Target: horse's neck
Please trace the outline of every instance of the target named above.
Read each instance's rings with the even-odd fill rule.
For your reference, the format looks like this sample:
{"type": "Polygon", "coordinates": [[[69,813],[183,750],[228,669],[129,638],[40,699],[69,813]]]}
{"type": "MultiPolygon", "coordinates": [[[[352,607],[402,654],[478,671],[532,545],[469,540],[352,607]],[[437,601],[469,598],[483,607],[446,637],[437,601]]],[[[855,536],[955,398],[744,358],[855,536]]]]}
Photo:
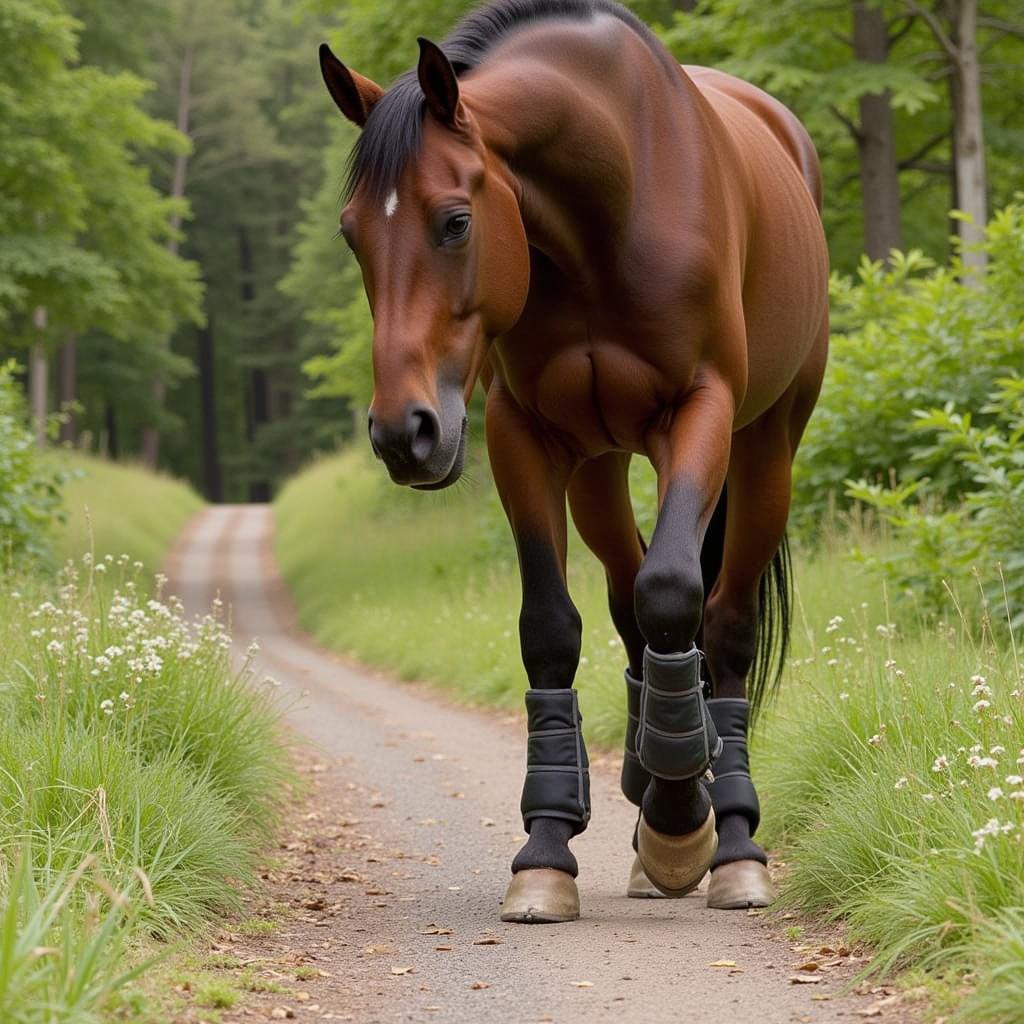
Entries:
{"type": "MultiPolygon", "coordinates": [[[[626,232],[636,227],[636,189],[653,170],[642,161],[652,148],[648,134],[658,119],[638,116],[637,103],[691,111],[695,141],[704,133],[702,101],[693,83],[680,73],[678,82],[667,75],[661,59],[623,23],[608,18],[606,24],[559,25],[509,44],[467,79],[464,97],[480,128],[485,144],[506,163],[515,177],[529,240],[571,277],[592,276],[603,252],[611,261],[626,232]]],[[[707,146],[694,145],[691,154],[707,153],[707,146]]]]}

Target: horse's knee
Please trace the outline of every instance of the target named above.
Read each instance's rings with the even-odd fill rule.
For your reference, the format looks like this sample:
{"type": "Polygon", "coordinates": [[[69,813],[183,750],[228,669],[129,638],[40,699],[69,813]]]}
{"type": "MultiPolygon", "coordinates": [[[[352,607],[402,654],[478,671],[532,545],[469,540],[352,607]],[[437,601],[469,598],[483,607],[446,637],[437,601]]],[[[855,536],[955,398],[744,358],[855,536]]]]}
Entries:
{"type": "Polygon", "coordinates": [[[700,625],[703,600],[703,586],[698,565],[692,566],[658,564],[647,557],[637,577],[635,587],[635,604],[638,624],[649,646],[656,651],[664,653],[689,650],[700,625]]]}
{"type": "Polygon", "coordinates": [[[522,659],[531,688],[571,688],[579,662],[582,634],[582,621],[577,610],[566,595],[565,600],[542,605],[532,604],[523,606],[519,621],[522,659]]]}

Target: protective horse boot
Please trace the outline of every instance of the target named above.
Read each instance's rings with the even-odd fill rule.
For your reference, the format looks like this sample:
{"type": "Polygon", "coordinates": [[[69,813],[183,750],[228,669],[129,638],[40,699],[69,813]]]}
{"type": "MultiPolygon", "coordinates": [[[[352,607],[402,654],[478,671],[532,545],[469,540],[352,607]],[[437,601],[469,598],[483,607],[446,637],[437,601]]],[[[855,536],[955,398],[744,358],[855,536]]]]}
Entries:
{"type": "MultiPolygon", "coordinates": [[[[722,745],[704,701],[700,668],[701,655],[695,646],[685,653],[660,654],[647,647],[644,654],[644,675],[636,740],[637,755],[642,769],[661,779],[681,781],[702,776],[722,750],[722,745]]],[[[711,863],[717,848],[714,807],[699,827],[683,835],[666,835],[651,828],[642,812],[637,831],[637,853],[640,864],[649,879],[664,896],[679,898],[696,888],[711,863]]]]}
{"type": "Polygon", "coordinates": [[[713,862],[707,898],[708,907],[718,909],[742,909],[767,906],[774,900],[774,891],[767,868],[767,859],[762,849],[751,841],[760,821],[759,801],[750,774],[747,747],[749,704],[745,699],[717,698],[707,701],[707,706],[723,744],[723,751],[715,765],[714,780],[708,787],[721,833],[719,847],[713,862]]]}
{"type": "MultiPolygon", "coordinates": [[[[577,693],[572,689],[543,690],[531,689],[525,694],[528,723],[527,771],[522,794],[521,808],[525,830],[530,833],[534,822],[541,818],[555,826],[565,823],[562,839],[577,835],[585,829],[590,816],[589,766],[581,729],[582,718],[579,711],[577,693]]],[[[513,865],[513,877],[508,887],[501,911],[501,921],[525,923],[559,923],[579,918],[579,899],[575,879],[575,861],[563,846],[560,851],[572,862],[572,871],[523,863],[523,855],[530,846],[529,842],[513,865]]]]}
{"type": "MultiPolygon", "coordinates": [[[[623,763],[621,773],[621,788],[628,800],[638,807],[642,804],[643,796],[651,777],[641,765],[636,750],[636,735],[639,724],[642,684],[627,669],[624,674],[627,691],[627,719],[623,763]]],[[[634,856],[627,888],[627,897],[632,898],[663,898],[663,894],[648,878],[638,858],[634,856]]]]}

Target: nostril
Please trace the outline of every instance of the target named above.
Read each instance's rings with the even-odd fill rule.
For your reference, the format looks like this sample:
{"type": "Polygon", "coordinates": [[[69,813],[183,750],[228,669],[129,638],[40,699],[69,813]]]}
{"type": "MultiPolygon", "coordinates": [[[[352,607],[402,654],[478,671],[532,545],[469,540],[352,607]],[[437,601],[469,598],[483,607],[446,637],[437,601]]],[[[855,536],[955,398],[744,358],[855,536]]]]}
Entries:
{"type": "Polygon", "coordinates": [[[422,408],[411,412],[410,421],[411,452],[417,462],[423,463],[432,455],[437,446],[439,439],[439,422],[437,416],[432,410],[422,408]]]}

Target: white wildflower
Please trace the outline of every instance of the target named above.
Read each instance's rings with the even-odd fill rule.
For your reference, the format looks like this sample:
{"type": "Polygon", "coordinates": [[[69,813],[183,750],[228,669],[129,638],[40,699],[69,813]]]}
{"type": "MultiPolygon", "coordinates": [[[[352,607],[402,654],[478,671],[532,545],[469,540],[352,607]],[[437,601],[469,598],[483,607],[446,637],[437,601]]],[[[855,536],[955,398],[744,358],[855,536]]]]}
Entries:
{"type": "Polygon", "coordinates": [[[1008,785],[1015,786],[1024,785],[1024,778],[1020,775],[1014,774],[1006,776],[1005,781],[1008,785]]]}
{"type": "Polygon", "coordinates": [[[996,801],[1003,797],[1003,790],[999,787],[991,787],[987,793],[987,798],[991,801],[996,801]]]}
{"type": "Polygon", "coordinates": [[[944,771],[949,765],[949,759],[944,755],[939,755],[934,761],[931,770],[936,773],[944,771]]]}
{"type": "Polygon", "coordinates": [[[883,738],[880,734],[875,734],[869,738],[867,742],[871,745],[876,747],[881,745],[883,738]]]}
{"type": "Polygon", "coordinates": [[[900,778],[896,781],[894,789],[901,790],[906,788],[909,784],[909,779],[905,776],[900,778]]]}
{"type": "Polygon", "coordinates": [[[991,707],[991,702],[985,699],[980,699],[973,705],[972,709],[975,713],[979,713],[987,708],[991,707]]]}

